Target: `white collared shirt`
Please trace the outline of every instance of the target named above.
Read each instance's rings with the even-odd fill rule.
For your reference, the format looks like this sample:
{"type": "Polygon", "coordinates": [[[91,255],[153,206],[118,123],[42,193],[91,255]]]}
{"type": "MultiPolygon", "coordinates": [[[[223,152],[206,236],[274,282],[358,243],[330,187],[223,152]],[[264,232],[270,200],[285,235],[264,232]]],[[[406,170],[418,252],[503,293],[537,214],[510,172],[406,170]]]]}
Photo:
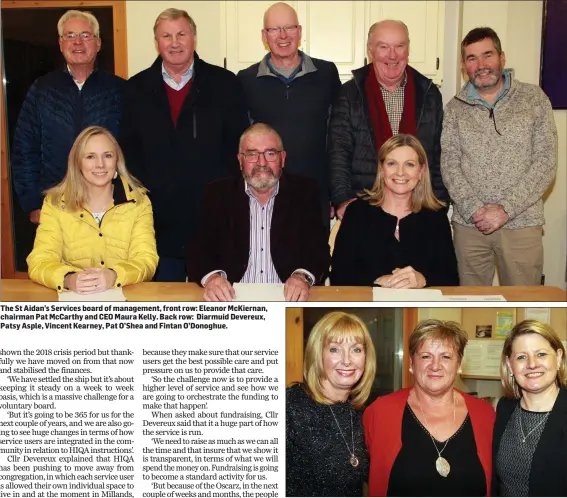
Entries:
{"type": "MultiPolygon", "coordinates": [[[[80,91],[81,91],[84,84],[85,84],[86,80],[81,83],[77,81],[74,77],[72,72],[69,66],[67,64],[67,69],[69,73],[72,77],[74,82],[80,91]]],[[[88,80],[88,77],[87,78],[88,80]]]]}
{"type": "Polygon", "coordinates": [[[249,198],[250,216],[250,238],[249,246],[250,248],[248,266],[246,271],[241,281],[243,283],[282,283],[276,271],[271,257],[270,242],[270,232],[275,198],[279,191],[279,181],[275,186],[274,190],[267,203],[263,206],[250,189],[248,183],[245,182],[245,191],[249,198]]]}
{"type": "Polygon", "coordinates": [[[166,70],[162,62],[162,76],[164,81],[168,86],[177,91],[181,90],[191,79],[193,77],[194,65],[194,60],[187,71],[181,75],[181,80],[178,84],[174,79],[166,70]]]}
{"type": "MultiPolygon", "coordinates": [[[[249,256],[248,265],[245,273],[240,282],[245,283],[282,283],[274,266],[271,254],[271,241],[270,237],[271,227],[275,198],[279,191],[279,181],[275,186],[274,190],[268,202],[263,206],[250,189],[248,184],[245,181],[245,191],[249,198],[250,218],[249,249],[249,256]]],[[[306,276],[311,285],[315,282],[315,278],[309,271],[299,268],[292,273],[301,273],[306,276]]],[[[224,278],[228,278],[226,274],[223,270],[214,270],[203,277],[200,284],[204,286],[209,277],[215,273],[220,273],[224,278]]]]}

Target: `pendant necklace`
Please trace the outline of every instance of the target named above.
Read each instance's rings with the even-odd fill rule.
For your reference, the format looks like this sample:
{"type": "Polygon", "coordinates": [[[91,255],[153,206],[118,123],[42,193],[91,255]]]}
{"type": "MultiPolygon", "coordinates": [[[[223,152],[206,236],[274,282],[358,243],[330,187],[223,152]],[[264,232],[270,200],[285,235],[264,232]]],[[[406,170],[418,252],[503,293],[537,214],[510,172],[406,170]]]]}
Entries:
{"type": "MultiPolygon", "coordinates": [[[[426,431],[430,437],[433,443],[438,456],[435,464],[437,472],[443,477],[447,477],[450,472],[450,465],[448,461],[441,456],[451,438],[448,438],[440,452],[435,441],[435,440],[427,428],[425,427],[426,431]]],[[[429,426],[426,416],[421,407],[417,396],[414,390],[414,396],[419,409],[423,416],[426,424],[429,426]]],[[[453,421],[455,424],[456,416],[456,395],[453,390],[453,421]]]]}
{"type": "Polygon", "coordinates": [[[539,427],[546,422],[547,419],[550,413],[551,412],[547,412],[547,413],[543,419],[531,430],[526,434],[524,433],[522,425],[522,409],[520,405],[519,407],[519,418],[518,418],[520,429],[522,436],[522,443],[525,443],[527,438],[539,427]]]}
{"type": "Polygon", "coordinates": [[[350,449],[339,424],[330,405],[328,405],[333,417],[347,448],[347,450],[350,456],[349,461],[350,465],[355,468],[359,466],[359,461],[354,452],[354,435],[352,417],[352,409],[350,409],[351,432],[352,444],[352,452],[350,449]]]}

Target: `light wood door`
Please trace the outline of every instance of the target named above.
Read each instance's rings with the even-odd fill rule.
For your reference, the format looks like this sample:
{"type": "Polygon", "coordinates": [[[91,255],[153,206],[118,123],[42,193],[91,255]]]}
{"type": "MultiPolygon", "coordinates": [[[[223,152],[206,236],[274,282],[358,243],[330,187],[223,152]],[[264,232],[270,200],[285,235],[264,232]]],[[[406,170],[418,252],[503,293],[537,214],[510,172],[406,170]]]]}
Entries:
{"type": "Polygon", "coordinates": [[[305,51],[310,56],[334,62],[338,69],[340,77],[343,82],[349,80],[352,76],[351,71],[364,65],[366,53],[365,25],[364,20],[365,2],[357,1],[335,1],[331,2],[315,1],[299,1],[298,12],[303,29],[305,51]]]}
{"type": "MultiPolygon", "coordinates": [[[[437,83],[441,82],[442,69],[440,57],[443,46],[444,1],[440,0],[414,1],[336,1],[330,2],[302,0],[286,2],[296,9],[300,23],[303,28],[300,49],[312,57],[328,60],[336,64],[342,81],[346,81],[352,77],[351,71],[364,65],[367,57],[366,45],[368,29],[375,22],[385,19],[399,19],[406,23],[410,32],[410,63],[419,71],[431,78],[437,83]]],[[[270,1],[239,1],[224,2],[224,32],[226,48],[226,67],[235,73],[258,62],[268,52],[261,39],[264,12],[274,2],[270,1]]]]}

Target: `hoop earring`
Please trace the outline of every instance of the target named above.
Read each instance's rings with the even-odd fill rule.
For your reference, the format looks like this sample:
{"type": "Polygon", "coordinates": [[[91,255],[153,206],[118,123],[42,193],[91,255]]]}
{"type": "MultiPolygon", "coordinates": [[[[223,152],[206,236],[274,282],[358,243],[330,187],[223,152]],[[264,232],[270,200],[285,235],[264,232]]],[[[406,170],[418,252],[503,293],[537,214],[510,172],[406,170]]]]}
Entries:
{"type": "Polygon", "coordinates": [[[116,169],[115,172],[113,176],[113,179],[116,179],[118,176],[118,172],[116,169]]]}

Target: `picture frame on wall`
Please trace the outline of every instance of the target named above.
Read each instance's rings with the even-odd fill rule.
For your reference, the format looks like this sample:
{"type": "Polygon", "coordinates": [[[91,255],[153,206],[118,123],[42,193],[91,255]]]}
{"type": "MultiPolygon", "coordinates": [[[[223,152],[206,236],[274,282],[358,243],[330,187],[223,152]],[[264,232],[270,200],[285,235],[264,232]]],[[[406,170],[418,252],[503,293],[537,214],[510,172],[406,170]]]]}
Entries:
{"type": "Polygon", "coordinates": [[[567,109],[567,68],[567,29],[567,0],[543,0],[543,12],[542,35],[540,66],[540,85],[550,100],[553,109],[567,109]]]}

